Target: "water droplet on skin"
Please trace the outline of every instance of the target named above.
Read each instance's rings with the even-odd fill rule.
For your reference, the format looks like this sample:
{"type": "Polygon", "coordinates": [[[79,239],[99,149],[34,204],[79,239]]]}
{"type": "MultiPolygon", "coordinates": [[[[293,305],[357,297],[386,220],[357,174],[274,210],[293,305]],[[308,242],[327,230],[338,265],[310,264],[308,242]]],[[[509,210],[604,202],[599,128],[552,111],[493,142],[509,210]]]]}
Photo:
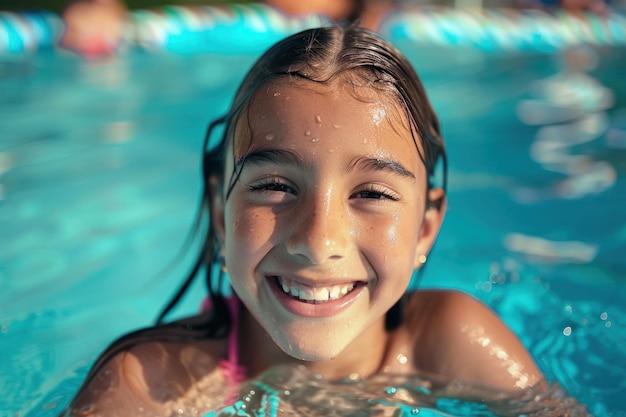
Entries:
{"type": "Polygon", "coordinates": [[[334,149],[328,149],[329,154],[330,153],[333,153],[334,151],[334,149]]]}
{"type": "Polygon", "coordinates": [[[307,130],[304,132],[305,136],[309,136],[311,135],[311,131],[309,130],[307,130]]]}
{"type": "Polygon", "coordinates": [[[402,355],[401,353],[396,356],[396,359],[399,363],[404,365],[405,364],[408,362],[408,358],[403,354],[402,355]]]}
{"type": "Polygon", "coordinates": [[[319,141],[319,139],[320,138],[316,137],[312,139],[311,142],[315,143],[319,141]]]}
{"type": "Polygon", "coordinates": [[[263,115],[262,116],[261,114],[260,119],[263,120],[267,119],[267,116],[263,115]]]}
{"type": "Polygon", "coordinates": [[[337,129],[341,128],[341,125],[333,123],[332,126],[333,128],[337,129]]]}
{"type": "Polygon", "coordinates": [[[275,97],[279,96],[282,94],[280,92],[276,92],[272,95],[275,97]]]}
{"type": "Polygon", "coordinates": [[[270,141],[274,139],[274,134],[270,134],[272,133],[268,134],[267,134],[265,138],[266,138],[266,140],[270,141]]]}
{"type": "Polygon", "coordinates": [[[284,393],[285,396],[288,396],[292,393],[288,390],[285,390],[284,393]]]}
{"type": "Polygon", "coordinates": [[[315,122],[319,124],[323,123],[322,122],[322,119],[320,115],[316,115],[315,118],[315,122]]]}
{"type": "Polygon", "coordinates": [[[372,106],[370,109],[370,113],[372,117],[372,121],[377,127],[383,121],[386,116],[386,112],[384,108],[376,106],[372,106]]]}

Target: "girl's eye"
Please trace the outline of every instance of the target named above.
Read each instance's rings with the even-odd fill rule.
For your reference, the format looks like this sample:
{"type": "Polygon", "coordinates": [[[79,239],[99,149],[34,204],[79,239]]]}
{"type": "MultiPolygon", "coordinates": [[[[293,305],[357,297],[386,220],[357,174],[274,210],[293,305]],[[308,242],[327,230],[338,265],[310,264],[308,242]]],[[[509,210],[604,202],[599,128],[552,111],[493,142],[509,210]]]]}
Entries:
{"type": "Polygon", "coordinates": [[[359,191],[354,194],[354,197],[367,199],[386,200],[399,201],[399,196],[395,193],[383,187],[373,185],[369,186],[364,190],[359,191]]]}
{"type": "Polygon", "coordinates": [[[290,186],[279,180],[275,179],[269,179],[261,183],[249,186],[250,191],[258,191],[277,192],[284,193],[295,194],[295,190],[290,186]]]}

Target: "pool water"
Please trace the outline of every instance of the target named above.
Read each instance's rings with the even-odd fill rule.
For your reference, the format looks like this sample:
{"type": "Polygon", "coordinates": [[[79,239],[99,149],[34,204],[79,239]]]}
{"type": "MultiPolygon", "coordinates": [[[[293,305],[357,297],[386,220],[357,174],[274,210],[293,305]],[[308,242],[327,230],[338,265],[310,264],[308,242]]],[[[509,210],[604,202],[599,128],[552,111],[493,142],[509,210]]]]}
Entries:
{"type": "MultiPolygon", "coordinates": [[[[121,58],[89,63],[71,55],[50,51],[32,55],[0,56],[0,358],[0,414],[8,416],[56,416],[70,400],[98,353],[121,333],[151,324],[191,263],[194,247],[182,252],[199,199],[200,148],[207,122],[225,110],[241,77],[254,60],[255,54],[216,56],[209,54],[181,55],[128,50],[121,58]]],[[[626,416],[626,84],[622,82],[626,49],[598,47],[581,52],[584,66],[566,72],[563,53],[485,53],[472,49],[423,48],[399,42],[421,75],[441,119],[450,159],[449,212],[420,287],[460,288],[488,302],[518,334],[550,381],[554,381],[597,416],[626,416]]],[[[403,415],[491,415],[482,405],[429,400],[427,393],[421,409],[406,408],[397,393],[404,384],[386,381],[367,389],[380,388],[385,403],[403,415]]],[[[178,316],[195,312],[205,291],[198,282],[176,312],[178,316]]],[[[350,415],[388,415],[363,406],[350,415]]],[[[355,386],[348,383],[343,400],[355,398],[355,386]]],[[[296,374],[292,377],[311,385],[311,376],[296,374]]],[[[320,383],[327,394],[338,387],[320,383]]]]}

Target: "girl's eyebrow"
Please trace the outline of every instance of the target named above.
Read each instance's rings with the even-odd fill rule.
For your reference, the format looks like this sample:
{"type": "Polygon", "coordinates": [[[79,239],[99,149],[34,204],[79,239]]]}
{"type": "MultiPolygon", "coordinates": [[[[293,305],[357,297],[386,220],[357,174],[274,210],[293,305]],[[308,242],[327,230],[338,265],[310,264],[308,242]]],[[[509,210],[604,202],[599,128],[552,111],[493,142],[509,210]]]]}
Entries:
{"type": "Polygon", "coordinates": [[[236,168],[240,168],[244,164],[260,165],[268,163],[273,164],[297,166],[307,165],[304,159],[296,152],[292,150],[269,148],[264,149],[260,149],[249,153],[241,157],[237,161],[236,168]]]}
{"type": "MultiPolygon", "coordinates": [[[[236,168],[240,169],[243,164],[252,165],[275,164],[301,167],[302,166],[308,167],[309,165],[303,157],[293,150],[270,148],[256,150],[241,157],[237,160],[236,168]]],[[[416,176],[399,162],[391,159],[362,157],[357,157],[350,162],[347,167],[347,173],[356,169],[387,172],[414,180],[416,176]]]]}
{"type": "Polygon", "coordinates": [[[415,175],[401,164],[400,162],[390,159],[376,158],[360,157],[352,160],[348,167],[348,171],[355,169],[360,169],[367,170],[388,172],[394,174],[414,180],[415,180],[415,175]]]}

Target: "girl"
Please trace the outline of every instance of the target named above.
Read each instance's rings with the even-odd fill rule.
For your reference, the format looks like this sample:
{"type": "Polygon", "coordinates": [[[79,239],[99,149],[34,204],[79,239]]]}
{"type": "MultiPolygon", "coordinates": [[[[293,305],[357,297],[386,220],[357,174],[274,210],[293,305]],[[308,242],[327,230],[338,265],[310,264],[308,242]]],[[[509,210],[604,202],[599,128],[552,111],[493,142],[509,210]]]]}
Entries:
{"type": "MultiPolygon", "coordinates": [[[[106,416],[200,414],[232,404],[243,379],[271,380],[264,371],[285,367],[322,376],[325,380],[373,379],[382,374],[430,374],[444,385],[459,381],[508,393],[546,385],[543,376],[521,343],[486,306],[462,293],[451,291],[405,292],[413,273],[422,269],[443,221],[446,206],[445,183],[446,156],[438,122],[420,80],[405,57],[386,41],[363,28],[337,26],[304,31],[279,42],[260,58],[243,80],[228,114],[210,125],[206,143],[219,125],[224,127],[218,144],[204,155],[205,202],[211,217],[203,252],[191,276],[205,265],[211,306],[196,317],[135,332],[116,341],[97,362],[67,412],[71,416],[106,416]],[[214,290],[219,281],[211,277],[215,265],[221,265],[220,279],[227,269],[236,297],[227,300],[214,290]],[[443,178],[436,186],[436,165],[442,166],[443,178]]],[[[189,279],[161,317],[160,322],[189,283],[189,279]]],[[[472,398],[470,391],[454,394],[472,398]]]]}

